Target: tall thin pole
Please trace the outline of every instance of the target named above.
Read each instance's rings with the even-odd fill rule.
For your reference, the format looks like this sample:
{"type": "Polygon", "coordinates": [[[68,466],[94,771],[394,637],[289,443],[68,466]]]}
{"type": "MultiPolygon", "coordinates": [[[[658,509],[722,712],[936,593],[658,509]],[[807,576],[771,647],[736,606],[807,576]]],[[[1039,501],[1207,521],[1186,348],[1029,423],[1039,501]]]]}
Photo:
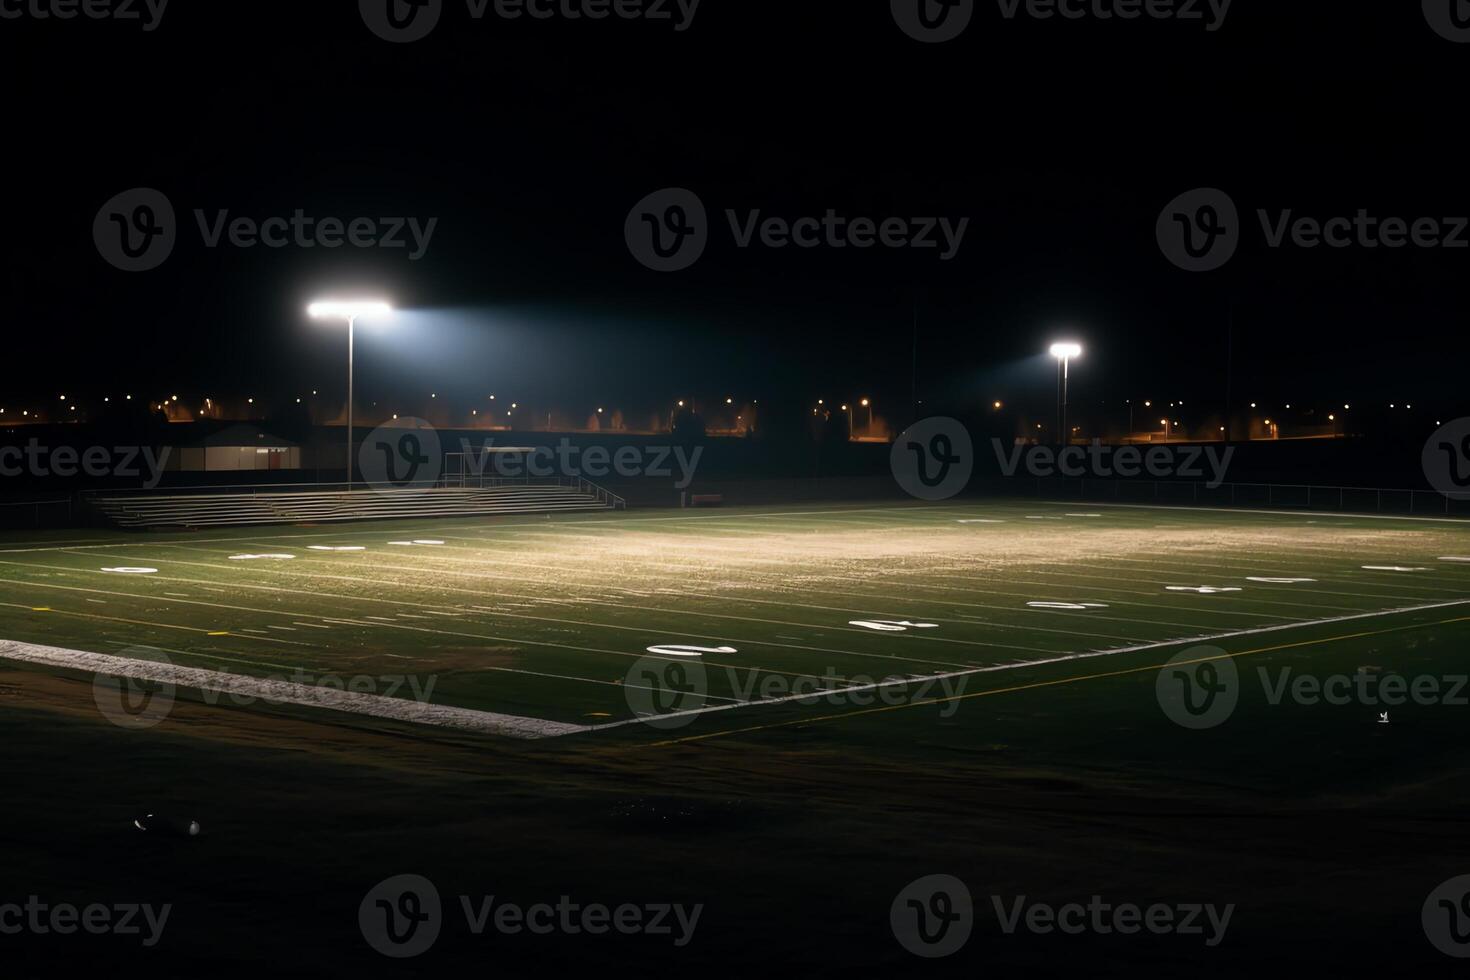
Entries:
{"type": "Polygon", "coordinates": [[[1069,366],[1070,358],[1064,356],[1063,361],[1062,416],[1063,445],[1070,445],[1070,433],[1067,427],[1069,366]]]}
{"type": "Polygon", "coordinates": [[[350,493],[353,487],[353,463],[352,459],[353,439],[353,412],[354,394],[353,387],[354,365],[354,346],[355,316],[348,316],[349,332],[348,372],[346,465],[347,477],[347,488],[350,493]]]}

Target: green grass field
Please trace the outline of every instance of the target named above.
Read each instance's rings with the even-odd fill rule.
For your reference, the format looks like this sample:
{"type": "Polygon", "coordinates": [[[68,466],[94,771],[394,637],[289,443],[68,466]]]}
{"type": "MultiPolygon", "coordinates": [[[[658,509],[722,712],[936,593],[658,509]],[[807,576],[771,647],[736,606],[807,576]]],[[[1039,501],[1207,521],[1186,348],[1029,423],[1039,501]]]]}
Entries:
{"type": "Polygon", "coordinates": [[[317,685],[359,678],[366,693],[407,698],[424,691],[437,704],[593,728],[588,737],[619,737],[662,706],[629,670],[652,660],[699,672],[702,714],[657,729],[669,737],[690,738],[843,713],[1160,664],[1193,642],[1232,650],[1295,644],[1450,622],[1469,614],[1470,563],[1446,560],[1470,556],[1470,524],[1447,521],[1083,505],[988,503],[754,509],[253,529],[140,535],[103,532],[11,543],[0,552],[0,638],[126,657],[165,655],[176,664],[240,674],[294,678],[317,685]],[[697,658],[648,650],[671,644],[708,648],[697,658]],[[838,694],[793,701],[818,690],[838,694]]]}
{"type": "MultiPolygon", "coordinates": [[[[1267,949],[1296,949],[1337,970],[1443,966],[1420,924],[1426,894],[1470,865],[1465,829],[1464,701],[1403,704],[1381,725],[1379,705],[1270,698],[1265,676],[1464,678],[1470,629],[1470,566],[1470,528],[1452,521],[991,502],[973,504],[747,509],[155,534],[74,533],[11,538],[0,553],[0,639],[115,655],[157,657],[213,673],[351,678],[408,675],[433,684],[433,703],[576,726],[570,734],[530,741],[293,705],[214,701],[184,686],[157,727],[117,727],[102,715],[87,671],[0,660],[0,740],[6,747],[6,894],[176,902],[165,949],[172,972],[218,968],[222,948],[242,972],[292,967],[332,974],[382,969],[356,924],[364,893],[391,874],[422,873],[447,896],[494,893],[523,900],[671,900],[708,903],[696,943],[677,951],[644,936],[610,946],[595,937],[472,937],[456,926],[404,975],[440,976],[453,964],[493,965],[506,976],[581,969],[624,953],[710,976],[770,968],[832,976],[835,946],[878,971],[908,975],[916,961],[892,937],[889,905],[920,874],[954,873],[982,896],[1236,903],[1229,941],[1211,950],[1188,938],[1005,936],[987,919],[948,973],[1086,959],[1101,977],[1188,967],[1194,975],[1240,976],[1267,949]],[[1161,667],[1182,653],[1216,667],[1228,655],[1243,681],[1233,715],[1214,728],[1182,728],[1161,706],[1161,667]],[[640,717],[632,668],[652,664],[704,679],[708,697],[694,715],[640,717]],[[150,811],[196,816],[206,833],[187,844],[139,837],[131,820],[150,811]],[[813,703],[782,698],[803,677],[844,689],[813,703]],[[691,659],[647,652],[667,644],[733,648],[691,659]],[[934,624],[878,632],[854,621],[934,624]]],[[[66,950],[72,958],[113,965],[126,944],[104,939],[66,950]]],[[[54,961],[53,936],[4,947],[15,963],[54,961]]]]}

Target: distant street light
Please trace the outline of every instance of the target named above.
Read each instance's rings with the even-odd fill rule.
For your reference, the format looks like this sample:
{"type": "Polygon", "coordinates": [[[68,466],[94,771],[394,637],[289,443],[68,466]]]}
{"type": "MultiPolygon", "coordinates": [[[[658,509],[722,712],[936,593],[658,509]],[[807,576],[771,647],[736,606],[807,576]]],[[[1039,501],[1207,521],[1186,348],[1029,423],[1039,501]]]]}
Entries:
{"type": "Polygon", "coordinates": [[[329,319],[346,320],[348,327],[348,365],[346,485],[349,492],[353,488],[353,407],[354,343],[355,321],[360,316],[388,315],[392,307],[384,301],[364,300],[338,301],[317,301],[308,307],[308,314],[315,319],[329,319]]]}
{"type": "Polygon", "coordinates": [[[1050,354],[1060,362],[1062,376],[1061,397],[1058,416],[1058,433],[1064,442],[1071,442],[1066,425],[1068,399],[1069,365],[1071,359],[1082,356],[1082,346],[1074,342],[1061,342],[1051,345],[1050,354]]]}

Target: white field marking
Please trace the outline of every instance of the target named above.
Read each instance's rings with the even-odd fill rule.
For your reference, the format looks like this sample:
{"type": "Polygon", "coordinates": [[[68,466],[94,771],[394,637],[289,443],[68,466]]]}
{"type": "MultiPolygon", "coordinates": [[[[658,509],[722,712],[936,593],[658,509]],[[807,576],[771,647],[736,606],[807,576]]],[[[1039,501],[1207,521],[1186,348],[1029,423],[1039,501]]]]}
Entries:
{"type": "Polygon", "coordinates": [[[445,541],[441,539],[415,539],[413,542],[414,545],[425,546],[441,546],[445,544],[445,541]]]}
{"type": "MultiPolygon", "coordinates": [[[[623,650],[611,650],[513,637],[507,637],[436,629],[385,619],[380,624],[336,617],[323,617],[323,621],[343,625],[396,629],[524,646],[546,647],[562,651],[599,654],[625,658],[637,658],[638,654],[623,650]]],[[[952,666],[952,663],[909,657],[904,658],[826,648],[775,644],[765,641],[749,641],[755,645],[870,658],[952,666]]],[[[805,679],[820,679],[797,670],[771,668],[758,665],[715,664],[720,666],[756,673],[766,673],[805,679]]],[[[78,613],[62,613],[68,615],[203,633],[205,629],[96,616],[78,613]]],[[[189,604],[230,609],[267,615],[292,615],[299,614],[212,603],[199,600],[183,600],[189,604]]],[[[114,596],[144,599],[148,596],[59,585],[37,583],[36,587],[78,592],[100,592],[114,596]]],[[[576,681],[586,681],[582,678],[483,665],[477,669],[488,671],[523,674],[576,681]]],[[[317,596],[413,606],[425,605],[403,600],[369,599],[361,597],[331,595],[317,592],[317,596]]],[[[592,625],[599,628],[634,630],[634,627],[619,627],[559,620],[544,620],[575,626],[592,625]]],[[[244,585],[240,587],[260,591],[298,593],[299,590],[244,585]]],[[[314,646],[307,643],[270,636],[270,642],[299,646],[314,646]]],[[[15,562],[0,562],[8,565],[49,568],[55,567],[15,562]]],[[[684,634],[697,639],[704,638],[704,634],[684,634]]],[[[240,635],[240,639],[258,639],[254,636],[240,635]]],[[[534,619],[545,619],[541,617],[515,617],[534,619]]]]}
{"type": "Polygon", "coordinates": [[[485,712],[296,683],[100,654],[0,640],[0,659],[111,676],[130,678],[231,695],[244,695],[269,703],[285,703],[417,724],[526,739],[548,738],[585,730],[582,726],[531,718],[485,712]]]}
{"type": "Polygon", "coordinates": [[[339,546],[317,545],[311,545],[308,550],[328,552],[360,552],[366,550],[364,546],[339,546]]]}
{"type": "MultiPolygon", "coordinates": [[[[1379,592],[1344,591],[1332,589],[1310,589],[1302,591],[1310,595],[1341,596],[1357,599],[1382,599],[1400,602],[1406,599],[1432,601],[1430,597],[1418,595],[1408,596],[1383,594],[1379,592]]],[[[1153,560],[1119,556],[1112,556],[1113,560],[1137,564],[1148,563],[1151,567],[1139,570],[1154,572],[1153,565],[1167,566],[1172,570],[1177,569],[1181,575],[1187,570],[1198,570],[1198,564],[1153,560]]],[[[1390,588],[1422,593],[1426,591],[1437,591],[1454,595],[1461,594],[1461,589],[1425,585],[1422,581],[1412,586],[1387,583],[1374,583],[1373,589],[1390,588]]],[[[1260,562],[1241,563],[1216,559],[1211,561],[1211,569],[1219,571],[1253,571],[1258,569],[1260,562]]],[[[1324,608],[1350,609],[1353,607],[1334,607],[1318,606],[1324,608]]],[[[1344,573],[1356,570],[1352,568],[1343,568],[1344,573]]],[[[1103,566],[1083,566],[1088,567],[1107,567],[1103,566]]]]}
{"type": "Polygon", "coordinates": [[[1059,521],[1064,519],[1058,516],[1026,516],[1026,520],[1055,520],[1059,521]]]}
{"type": "MultiPolygon", "coordinates": [[[[1176,626],[1189,629],[1209,629],[1209,627],[1191,623],[1182,623],[1169,620],[1140,620],[1121,617],[1094,617],[1101,620],[1152,626],[1176,626]]],[[[343,581],[402,587],[402,582],[369,579],[359,576],[349,576],[320,573],[297,572],[292,574],[315,578],[328,578],[343,581]]],[[[1090,633],[1074,630],[1042,630],[1038,628],[1015,625],[990,623],[990,627],[1004,629],[1030,629],[1034,631],[1054,632],[1075,636],[1087,636],[1104,639],[1128,639],[1111,635],[1090,633]]],[[[1010,597],[1024,597],[1026,593],[1008,592],[986,589],[960,589],[943,586],[921,586],[928,588],[969,593],[1010,597]]],[[[931,598],[924,600],[936,604],[1009,611],[1014,607],[979,603],[957,602],[953,600],[931,598]]],[[[871,593],[844,592],[830,589],[814,589],[806,586],[806,591],[866,600],[876,597],[871,593]]],[[[750,602],[799,608],[810,608],[831,609],[804,604],[755,599],[748,597],[740,597],[750,602]]],[[[707,616],[721,616],[688,610],[650,609],[646,606],[638,609],[680,615],[707,616]]],[[[674,589],[657,589],[660,594],[693,595],[727,602],[730,597],[716,597],[674,589]]],[[[461,564],[502,564],[495,560],[479,561],[471,559],[447,558],[435,557],[434,561],[449,561],[461,564]]],[[[474,578],[486,578],[500,580],[514,580],[513,576],[497,575],[490,573],[452,573],[457,574],[467,574],[474,578]]],[[[1160,609],[1176,609],[1167,605],[1122,601],[1123,605],[1160,609]]],[[[176,564],[210,568],[217,568],[221,566],[198,562],[181,561],[176,564]]],[[[499,609],[481,606],[471,606],[479,611],[514,616],[499,609]]],[[[448,590],[469,595],[483,595],[481,591],[443,587],[448,590]]],[[[264,586],[243,586],[249,588],[270,591],[294,591],[264,586]]],[[[1253,618],[1281,619],[1281,616],[1268,616],[1264,614],[1242,613],[1253,618]]],[[[849,576],[827,577],[867,583],[867,580],[849,576]]],[[[513,593],[495,593],[504,597],[523,598],[513,593]]],[[[553,580],[539,579],[536,584],[555,584],[553,580]]],[[[534,607],[516,603],[512,608],[532,608],[534,607]]],[[[423,568],[403,568],[407,571],[422,572],[423,568]]],[[[1153,592],[1132,592],[1137,595],[1153,595],[1153,592]]],[[[553,566],[532,566],[537,567],[548,567],[554,571],[560,570],[553,566]]],[[[344,596],[347,598],[361,601],[361,597],[344,596]]],[[[812,628],[821,628],[808,624],[799,624],[812,628]]],[[[745,617],[726,617],[721,618],[747,619],[745,617]]],[[[1225,614],[1210,612],[1213,616],[1225,614]]],[[[56,566],[32,566],[50,568],[56,566]]],[[[22,564],[11,562],[5,564],[22,564]]],[[[1028,583],[1038,585],[1043,583],[1028,583]]]]}
{"type": "MultiPolygon", "coordinates": [[[[807,608],[846,612],[860,611],[849,608],[845,609],[740,596],[713,596],[681,589],[657,588],[654,593],[681,596],[695,596],[723,602],[732,600],[794,608],[807,608]]],[[[481,558],[474,559],[434,556],[433,561],[477,566],[509,564],[561,573],[569,570],[559,566],[481,558]]],[[[909,583],[926,589],[1010,598],[1024,598],[1028,593],[981,588],[962,589],[957,587],[909,583]]],[[[559,579],[540,578],[528,581],[523,575],[501,575],[482,571],[469,577],[566,587],[559,579]]],[[[1143,620],[1118,617],[1096,617],[1103,620],[1154,626],[1177,626],[1190,629],[1209,629],[1203,625],[1161,620],[1143,620]]],[[[803,583],[803,592],[839,596],[867,601],[879,597],[870,592],[856,592],[811,587],[809,583],[803,583]]],[[[927,598],[923,600],[933,604],[1008,611],[1014,607],[1008,605],[962,602],[949,599],[927,598]]],[[[401,587],[403,583],[363,578],[358,576],[318,575],[314,573],[296,573],[305,576],[320,577],[401,587]]],[[[872,585],[872,580],[854,576],[826,575],[818,577],[817,581],[844,581],[872,585]]],[[[1161,604],[1119,600],[1122,605],[1177,611],[1177,607],[1161,604]]],[[[659,611],[672,614],[704,616],[708,614],[687,610],[662,610],[639,606],[641,610],[659,611]]],[[[1119,639],[1102,634],[1091,634],[1068,630],[1051,630],[1072,635],[1119,639]]],[[[1150,596],[1157,593],[1143,590],[1109,589],[1139,596],[1150,596]]],[[[1029,629],[1035,631],[1037,627],[1029,627],[992,623],[992,627],[999,629],[1029,629]]],[[[1240,613],[1253,618],[1281,619],[1279,615],[1240,613]]],[[[529,598],[515,593],[494,593],[506,598],[529,598]]],[[[178,564],[217,567],[206,563],[179,561],[178,564]]],[[[537,602],[567,603],[572,600],[536,599],[537,602]]],[[[494,613],[502,610],[480,606],[472,606],[481,611],[494,613]]],[[[405,568],[401,565],[388,568],[424,572],[424,568],[405,568]]],[[[461,589],[452,591],[479,595],[483,592],[461,589]]],[[[977,581],[967,576],[955,576],[962,581],[977,581]]],[[[1210,615],[1224,615],[1213,611],[1198,610],[1210,615]]],[[[577,602],[592,602],[597,601],[578,597],[577,602]]],[[[1023,582],[1022,585],[1045,585],[1037,582],[1023,582]]],[[[532,608],[524,605],[515,605],[511,608],[532,608]]],[[[688,566],[669,566],[683,570],[688,566]]],[[[1103,576],[1081,576],[1085,577],[1108,578],[1103,576]]]]}
{"type": "MultiPolygon", "coordinates": [[[[1107,576],[1091,576],[1078,572],[1041,571],[1037,574],[1056,575],[1067,575],[1084,578],[1100,578],[1117,579],[1116,570],[1106,569],[1111,573],[1107,576]]],[[[502,564],[492,560],[476,559],[439,558],[434,559],[474,565],[502,564]]],[[[785,565],[783,561],[775,559],[754,559],[740,555],[741,560],[748,564],[766,564],[785,565]]],[[[871,580],[850,576],[829,576],[820,576],[818,580],[845,580],[871,584],[871,580]]],[[[686,570],[691,566],[668,563],[645,563],[646,566],[679,570],[686,570]]],[[[541,568],[565,574],[566,568],[541,564],[531,564],[526,567],[541,568]]],[[[1254,599],[1254,603],[1270,605],[1286,605],[1298,608],[1299,604],[1278,602],[1264,599],[1254,599]]],[[[1109,587],[1111,591],[1130,592],[1139,595],[1154,594],[1150,591],[1121,589],[1109,587]]],[[[1258,618],[1280,618],[1280,617],[1254,613],[1240,613],[1258,618]]],[[[975,580],[967,576],[951,576],[967,582],[972,582],[975,580]]],[[[1350,612],[1354,607],[1327,607],[1350,612]]],[[[1401,601],[1402,597],[1396,596],[1379,596],[1383,598],[1401,601]]],[[[513,578],[517,580],[523,580],[521,576],[488,576],[493,577],[513,578]]],[[[946,588],[941,586],[920,585],[921,588],[946,588]]],[[[985,590],[993,594],[1005,594],[990,590],[985,590]]],[[[969,556],[963,556],[965,560],[974,560],[969,556]]],[[[947,556],[954,560],[961,556],[947,556]]],[[[1453,593],[1456,590],[1439,590],[1453,593]]],[[[518,561],[518,566],[527,564],[518,561]]],[[[576,537],[589,537],[585,535],[576,535],[576,537]]],[[[1156,580],[1149,584],[1159,584],[1156,580]]],[[[949,591],[964,591],[951,589],[949,591]]]]}
{"type": "Polygon", "coordinates": [[[715,647],[706,647],[683,645],[656,645],[645,648],[649,654],[678,657],[699,657],[706,653],[717,654],[733,654],[739,652],[736,648],[727,646],[715,647]]]}
{"type": "MultiPolygon", "coordinates": [[[[1008,671],[1187,645],[1212,643],[1230,639],[1373,618],[1470,605],[1470,598],[1454,601],[1334,617],[1302,623],[1294,623],[1155,642],[1120,648],[1069,654],[1051,658],[978,667],[942,674],[922,675],[919,680],[932,682],[982,674],[1008,671]]],[[[765,706],[803,700],[814,700],[827,695],[826,690],[814,693],[806,692],[766,699],[673,712],[658,716],[660,720],[697,715],[736,708],[765,706]]],[[[847,694],[909,685],[919,682],[913,678],[881,681],[845,689],[840,693],[847,694]]],[[[644,723],[642,718],[590,726],[590,730],[599,731],[644,723]]]]}
{"type": "Polygon", "coordinates": [[[905,632],[911,629],[927,629],[938,628],[938,624],[928,623],[920,623],[908,621],[854,620],[849,621],[849,625],[856,626],[871,630],[885,632],[905,632]]]}
{"type": "Polygon", "coordinates": [[[1252,582],[1268,584],[1291,584],[1314,583],[1319,580],[1312,578],[1276,577],[1267,577],[1251,576],[1246,579],[1252,582]]]}
{"type": "Polygon", "coordinates": [[[1401,573],[1427,571],[1428,569],[1421,567],[1391,566],[1370,565],[1360,566],[1365,570],[1392,572],[1401,573]]]}
{"type": "Polygon", "coordinates": [[[316,629],[327,630],[331,628],[325,625],[305,622],[293,622],[293,626],[306,627],[316,629]]]}
{"type": "MultiPolygon", "coordinates": [[[[528,566],[523,562],[498,561],[491,559],[475,559],[444,557],[436,556],[432,561],[476,566],[506,564],[514,564],[518,567],[533,567],[563,574],[569,570],[559,566],[539,564],[532,564],[528,566]]],[[[985,594],[1013,597],[1024,597],[1025,593],[1006,592],[992,589],[962,589],[946,586],[908,583],[926,589],[956,592],[981,592],[985,594]]],[[[525,581],[524,575],[501,575],[485,572],[452,572],[454,574],[465,577],[521,582],[525,581]]],[[[872,580],[855,576],[825,575],[817,577],[819,581],[848,581],[870,586],[875,584],[872,580]]],[[[1149,590],[1122,589],[1115,587],[1106,587],[1111,591],[1129,593],[1140,596],[1145,596],[1155,594],[1149,590]]],[[[841,592],[833,590],[810,590],[814,591],[826,591],[830,594],[845,595],[856,598],[872,598],[870,593],[841,592]]],[[[377,570],[424,572],[423,567],[384,566],[377,570]]],[[[661,610],[672,614],[687,615],[716,615],[710,614],[692,613],[684,610],[661,610]]],[[[681,571],[687,570],[691,566],[669,564],[669,568],[681,571]]],[[[1257,618],[1282,618],[1264,614],[1242,613],[1257,618]]],[[[545,578],[536,580],[541,584],[562,584],[545,578]]],[[[966,582],[976,581],[967,576],[952,576],[966,582]]],[[[658,590],[674,594],[684,594],[679,590],[658,590]]],[[[579,601],[594,602],[590,597],[579,601]]],[[[1031,582],[1022,584],[1041,585],[1042,583],[1031,582]]],[[[751,617],[731,617],[749,620],[751,617]]],[[[1170,608],[1165,605],[1156,608],[1170,608]]],[[[379,582],[386,585],[395,583],[379,582]]],[[[996,607],[998,609],[1010,607],[996,607]]]]}
{"type": "MultiPolygon", "coordinates": [[[[303,671],[310,674],[319,675],[329,673],[325,670],[298,665],[292,666],[235,657],[227,657],[191,651],[179,650],[147,643],[147,649],[182,656],[282,670],[289,671],[303,671]]],[[[131,641],[103,641],[108,645],[126,649],[139,646],[131,641]]]]}
{"type": "MultiPolygon", "coordinates": [[[[613,530],[626,530],[625,525],[632,524],[778,518],[783,517],[819,517],[830,515],[870,513],[895,515],[906,509],[927,513],[936,513],[958,509],[960,505],[914,505],[910,508],[900,504],[886,507],[848,508],[746,514],[726,512],[722,514],[643,517],[620,515],[610,518],[580,518],[556,520],[552,526],[563,527],[601,526],[613,530]]],[[[69,550],[75,548],[120,548],[154,546],[172,546],[176,544],[230,544],[245,540],[268,541],[295,541],[337,536],[340,532],[335,530],[308,534],[261,535],[260,528],[251,528],[249,534],[204,539],[180,537],[177,541],[152,540],[148,542],[92,540],[60,542],[48,545],[25,548],[0,549],[0,554],[30,553],[69,550]]],[[[466,525],[457,529],[465,531],[515,534],[518,528],[546,528],[545,520],[534,522],[513,522],[466,525]]],[[[359,528],[371,532],[380,522],[364,522],[359,528]]],[[[458,536],[466,540],[484,540],[482,535],[469,537],[458,536]]],[[[436,527],[425,532],[442,530],[436,527]]]]}
{"type": "MultiPolygon", "coordinates": [[[[1147,625],[1176,625],[1196,629],[1203,628],[1194,624],[1172,623],[1165,623],[1149,621],[1147,625]]],[[[938,603],[954,605],[978,606],[982,608],[988,608],[982,605],[970,603],[957,603],[947,600],[929,600],[938,603]]],[[[868,595],[860,593],[846,593],[834,592],[831,594],[837,594],[848,595],[857,598],[868,598],[868,595]]],[[[680,610],[667,610],[667,612],[684,614],[689,615],[702,615],[698,613],[680,610]]],[[[964,590],[954,589],[942,586],[934,586],[931,588],[942,589],[949,591],[977,591],[975,590],[964,590]]],[[[349,578],[337,576],[331,576],[353,581],[372,581],[370,580],[349,578]]],[[[1076,631],[1056,631],[1059,632],[1072,632],[1078,635],[1094,635],[1103,636],[1100,634],[1091,634],[1079,633],[1076,631]]],[[[867,583],[867,580],[847,576],[850,580],[867,583]]],[[[1269,617],[1259,614],[1244,614],[1264,618],[1281,618],[1279,617],[1269,617]]],[[[995,590],[979,590],[992,594],[1006,594],[1004,593],[996,593],[995,590]]],[[[383,582],[379,584],[391,585],[395,583],[383,582]]],[[[454,561],[466,561],[462,559],[448,559],[454,561]]],[[[1134,605],[1150,605],[1152,604],[1134,603],[1134,605]]],[[[494,578],[499,576],[474,576],[477,577],[490,577],[494,578]]],[[[1008,593],[1011,595],[1024,595],[1020,593],[1008,593]]],[[[747,619],[747,617],[731,617],[739,619],[747,619]]],[[[420,571],[423,569],[406,569],[407,570],[420,571]]],[[[1158,606],[1155,608],[1170,608],[1165,606],[1158,606]]],[[[172,547],[181,548],[185,546],[177,545],[172,547]]],[[[991,607],[992,608],[1002,609],[1007,607],[997,607],[991,607]]],[[[217,566],[207,565],[203,567],[215,567],[217,566]]],[[[660,590],[663,591],[673,591],[677,592],[677,590],[660,590]]],[[[560,570],[553,567],[552,570],[560,570]]],[[[1147,593],[1137,593],[1140,594],[1149,594],[1147,593]]]]}
{"type": "Polygon", "coordinates": [[[1108,604],[1095,603],[1054,602],[1041,601],[1027,602],[1028,607],[1039,609],[1066,610],[1082,611],[1100,608],[1108,608],[1108,604]]]}
{"type": "Polygon", "coordinates": [[[1190,586],[1167,586],[1165,590],[1176,592],[1188,592],[1202,594],[1238,593],[1243,591],[1240,587],[1190,586]]]}
{"type": "Polygon", "coordinates": [[[279,561],[292,560],[296,557],[290,554],[280,553],[271,553],[267,554],[239,554],[229,556],[228,560],[235,561],[247,561],[264,560],[279,561]]]}
{"type": "MultiPolygon", "coordinates": [[[[738,637],[716,636],[701,632],[686,632],[679,634],[695,639],[710,639],[745,643],[757,646],[802,650],[810,652],[835,653],[856,657],[891,660],[900,659],[942,666],[956,666],[953,662],[911,657],[902,658],[872,653],[777,643],[766,640],[751,640],[738,637]]],[[[823,628],[820,624],[763,619],[754,617],[670,609],[639,607],[640,611],[673,615],[692,615],[704,619],[725,619],[748,623],[814,629],[823,628]]],[[[635,632],[647,632],[641,627],[502,612],[495,615],[578,627],[635,632]]],[[[1019,645],[939,637],[920,637],[927,641],[976,647],[1044,653],[1044,649],[1019,645]]],[[[313,578],[328,578],[404,588],[403,582],[304,572],[287,572],[313,578]]],[[[322,597],[417,606],[425,604],[406,601],[314,592],[322,597]]],[[[380,565],[374,570],[422,573],[425,569],[411,566],[380,565]]],[[[505,577],[470,572],[445,571],[439,573],[471,578],[501,578],[505,577]]],[[[438,590],[480,595],[485,592],[442,586],[438,590]]],[[[298,591],[262,586],[241,586],[259,590],[286,592],[298,591]]],[[[216,568],[212,564],[180,561],[176,564],[216,568]]],[[[25,567],[54,567],[15,562],[0,562],[25,567]]],[[[579,599],[580,603],[614,604],[603,600],[579,599]]],[[[530,606],[511,605],[515,608],[535,608],[530,606]]],[[[178,579],[194,584],[194,579],[178,579]]]]}
{"type": "Polygon", "coordinates": [[[116,574],[135,574],[139,575],[156,574],[159,569],[150,567],[118,566],[114,567],[105,567],[101,569],[102,572],[116,574]]]}
{"type": "MultiPolygon", "coordinates": [[[[1090,584],[1095,581],[1136,583],[1158,586],[1185,576],[1168,571],[1156,572],[1150,569],[1139,569],[1143,572],[1151,572],[1158,577],[1139,579],[1125,576],[1107,566],[1079,565],[1074,567],[1094,568],[1110,574],[1091,574],[1084,572],[1043,568],[1029,568],[1023,573],[1029,575],[1048,576],[1054,579],[1082,579],[1088,582],[1087,588],[1091,590],[1117,592],[1132,595],[1155,595],[1155,591],[1090,584]]],[[[1270,600],[1257,596],[1246,600],[1253,605],[1286,607],[1290,609],[1301,609],[1301,601],[1270,600]]],[[[1384,598],[1397,602],[1404,601],[1405,596],[1366,596],[1360,593],[1323,593],[1345,595],[1357,598],[1384,598]]],[[[1281,618],[1281,614],[1237,612],[1236,615],[1264,618],[1281,618]]],[[[1010,584],[1039,585],[1052,590],[1056,583],[1042,583],[1014,579],[1010,584]]],[[[1352,611],[1356,606],[1329,606],[1317,604],[1316,608],[1352,611]]],[[[967,579],[967,576],[949,576],[941,573],[930,577],[967,579]]],[[[1186,570],[1199,571],[1198,565],[1186,566],[1186,570]]],[[[1458,595],[1460,590],[1436,589],[1458,595]]]]}
{"type": "MultiPolygon", "coordinates": [[[[1103,502],[1096,502],[1094,506],[1100,506],[1144,510],[1203,512],[1222,514],[1247,514],[1277,517],[1320,517],[1312,512],[1239,508],[1219,508],[1176,505],[1149,505],[1103,502]]],[[[1355,520],[1373,520],[1465,524],[1470,524],[1470,519],[1425,517],[1419,516],[1355,513],[1347,515],[1355,520]]],[[[1357,526],[1349,523],[1337,526],[1352,527],[1357,526]]]]}
{"type": "MultiPolygon", "coordinates": [[[[160,629],[165,629],[202,634],[206,634],[211,631],[201,628],[181,625],[92,614],[66,610],[47,609],[51,615],[65,617],[78,618],[160,629]]],[[[11,608],[26,611],[36,611],[34,607],[27,604],[0,602],[0,608],[11,608]]],[[[231,636],[241,639],[255,639],[235,634],[231,636]]],[[[304,647],[307,644],[292,644],[304,647]]],[[[289,643],[292,641],[277,641],[289,643]]]]}
{"type": "Polygon", "coordinates": [[[1438,558],[1439,561],[1455,563],[1470,563],[1470,557],[1450,556],[1446,556],[1438,558]]]}
{"type": "Polygon", "coordinates": [[[395,546],[412,547],[415,542],[409,541],[388,541],[387,544],[391,546],[395,546]]]}
{"type": "Polygon", "coordinates": [[[1101,518],[1103,515],[1099,513],[1069,513],[1064,516],[1075,518],[1101,518]]]}
{"type": "Polygon", "coordinates": [[[997,524],[1006,523],[1006,521],[998,519],[959,519],[955,523],[964,524],[997,524]]]}
{"type": "Polygon", "coordinates": [[[183,598],[189,598],[188,594],[168,592],[161,593],[167,597],[183,598]]]}

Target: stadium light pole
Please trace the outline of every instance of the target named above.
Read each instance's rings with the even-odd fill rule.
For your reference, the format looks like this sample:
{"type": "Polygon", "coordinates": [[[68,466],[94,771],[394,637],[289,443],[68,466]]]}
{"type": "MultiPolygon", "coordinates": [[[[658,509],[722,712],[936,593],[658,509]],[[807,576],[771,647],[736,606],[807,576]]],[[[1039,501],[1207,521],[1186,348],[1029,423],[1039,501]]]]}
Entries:
{"type": "Polygon", "coordinates": [[[1059,360],[1062,371],[1061,399],[1058,413],[1059,421],[1059,432],[1063,446],[1070,442],[1069,434],[1066,430],[1068,395],[1069,368],[1070,360],[1082,355],[1082,346],[1074,342],[1060,342],[1052,345],[1050,349],[1051,356],[1059,360]]]}
{"type": "Polygon", "coordinates": [[[391,312],[391,306],[386,302],[374,300],[356,300],[344,301],[328,300],[312,303],[308,308],[308,314],[315,319],[328,319],[345,320],[348,326],[348,389],[347,400],[346,485],[349,492],[353,489],[353,455],[354,345],[355,321],[361,315],[385,315],[391,312]]]}

